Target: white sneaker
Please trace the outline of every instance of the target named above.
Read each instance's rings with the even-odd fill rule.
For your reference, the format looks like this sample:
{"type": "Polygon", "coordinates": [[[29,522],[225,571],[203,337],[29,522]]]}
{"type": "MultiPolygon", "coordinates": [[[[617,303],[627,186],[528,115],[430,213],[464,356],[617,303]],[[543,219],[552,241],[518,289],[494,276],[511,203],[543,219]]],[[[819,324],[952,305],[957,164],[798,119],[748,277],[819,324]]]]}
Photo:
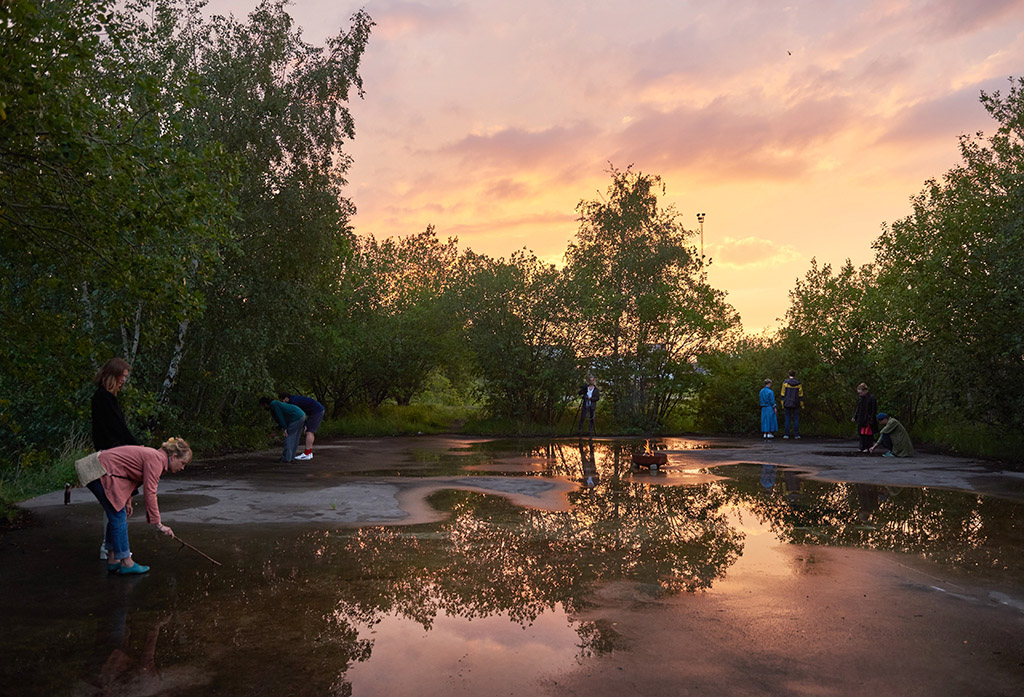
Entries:
{"type": "Polygon", "coordinates": [[[101,544],[100,551],[100,559],[106,561],[108,558],[108,553],[109,549],[105,541],[104,543],[101,544]]]}
{"type": "Polygon", "coordinates": [[[302,461],[310,460],[313,458],[312,454],[307,454],[303,453],[296,456],[295,457],[296,460],[304,460],[302,461]]]}
{"type": "Polygon", "coordinates": [[[775,437],[774,436],[772,433],[768,433],[766,437],[770,439],[775,437]]]}
{"type": "Polygon", "coordinates": [[[784,434],[783,439],[789,439],[789,436],[784,434]]]}

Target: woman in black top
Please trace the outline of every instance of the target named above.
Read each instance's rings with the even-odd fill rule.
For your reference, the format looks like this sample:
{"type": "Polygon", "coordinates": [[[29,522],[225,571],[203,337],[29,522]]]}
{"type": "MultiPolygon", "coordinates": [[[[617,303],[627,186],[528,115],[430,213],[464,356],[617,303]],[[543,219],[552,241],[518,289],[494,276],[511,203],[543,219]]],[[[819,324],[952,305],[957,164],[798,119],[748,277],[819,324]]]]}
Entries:
{"type": "Polygon", "coordinates": [[[854,416],[851,420],[857,424],[860,441],[860,453],[868,452],[873,442],[873,435],[878,432],[877,410],[877,402],[864,382],[857,386],[858,399],[857,406],[854,416]]]}
{"type": "Polygon", "coordinates": [[[128,428],[123,412],[117,398],[117,394],[123,386],[130,373],[131,367],[125,360],[115,357],[107,361],[98,371],[93,381],[97,386],[91,401],[92,434],[94,447],[98,450],[104,450],[123,445],[141,445],[128,428]]]}
{"type": "MultiPolygon", "coordinates": [[[[125,383],[130,373],[131,367],[125,360],[115,357],[110,359],[99,369],[93,381],[97,386],[91,400],[91,414],[93,443],[96,450],[106,450],[123,445],[141,445],[128,428],[123,412],[117,398],[117,394],[125,383]]],[[[104,540],[100,549],[100,558],[106,560],[109,552],[104,532],[104,540]]]]}

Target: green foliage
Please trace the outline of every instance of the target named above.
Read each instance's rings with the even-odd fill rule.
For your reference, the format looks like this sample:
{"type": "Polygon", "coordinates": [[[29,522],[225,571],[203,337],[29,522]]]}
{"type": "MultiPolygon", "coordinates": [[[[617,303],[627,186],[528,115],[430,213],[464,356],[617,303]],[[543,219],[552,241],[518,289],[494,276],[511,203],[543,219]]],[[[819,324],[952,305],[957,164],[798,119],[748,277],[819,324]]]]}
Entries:
{"type": "Polygon", "coordinates": [[[330,304],[352,238],[347,222],[353,207],[340,195],[348,160],[341,146],[354,132],[345,101],[363,87],[357,71],[372,23],[363,11],[353,16],[351,28],[318,47],[302,42],[282,2],[262,2],[244,22],[201,14],[203,3],[180,0],[133,0],[116,6],[103,0],[36,2],[13,0],[0,6],[0,277],[0,311],[5,327],[0,355],[0,391],[4,396],[0,452],[11,458],[31,447],[47,450],[87,429],[88,380],[100,362],[119,354],[132,363],[132,388],[121,396],[130,423],[137,432],[204,425],[225,435],[246,430],[234,421],[254,392],[271,385],[269,365],[280,356],[294,356],[317,305],[330,304]]]}
{"type": "MultiPolygon", "coordinates": [[[[233,176],[232,165],[212,149],[188,147],[178,113],[194,96],[165,86],[140,69],[140,58],[118,50],[124,28],[105,2],[86,2],[10,3],[0,8],[5,58],[0,79],[4,116],[0,140],[0,310],[5,326],[0,387],[12,399],[1,449],[9,452],[28,445],[60,442],[78,429],[86,381],[97,364],[114,353],[158,364],[170,358],[174,323],[187,321],[201,312],[205,299],[199,283],[226,232],[222,222],[233,209],[222,185],[233,176]],[[61,356],[59,361],[40,361],[39,356],[61,356]]],[[[141,391],[153,390],[152,382],[139,386],[141,391]]],[[[135,370],[140,382],[148,371],[135,370]]]]}
{"type": "Polygon", "coordinates": [[[704,383],[700,388],[695,420],[699,431],[715,433],[751,433],[759,431],[760,413],[758,394],[765,378],[772,378],[778,385],[782,379],[776,379],[780,372],[780,352],[769,337],[743,337],[719,351],[708,353],[700,358],[699,364],[704,373],[704,383]]]}
{"type": "Polygon", "coordinates": [[[700,382],[695,367],[697,357],[715,347],[740,325],[737,314],[725,301],[725,294],[708,285],[704,262],[688,242],[693,233],[682,228],[675,209],[659,205],[658,194],[665,191],[659,177],[611,168],[612,181],[605,197],[579,203],[580,229],[566,254],[566,283],[573,322],[583,336],[590,363],[597,369],[621,425],[647,431],[657,429],[678,402],[700,382]]]}
{"type": "MultiPolygon", "coordinates": [[[[0,469],[0,525],[16,523],[21,511],[13,506],[17,502],[61,488],[68,482],[77,487],[77,477],[74,467],[74,461],[90,452],[89,444],[82,440],[66,440],[61,443],[61,447],[52,451],[29,449],[22,451],[10,467],[0,469]]],[[[86,489],[78,488],[75,495],[84,495],[93,496],[86,489]]]]}
{"type": "Polygon", "coordinates": [[[982,94],[982,103],[999,124],[995,133],[986,140],[981,133],[960,138],[962,163],[947,172],[941,181],[931,180],[913,201],[913,214],[893,224],[875,243],[879,270],[876,316],[883,318],[887,333],[879,340],[890,366],[882,363],[883,378],[901,386],[901,402],[922,418],[934,418],[952,409],[969,420],[1024,434],[1024,290],[1020,284],[1024,273],[1024,123],[1024,79],[1012,80],[1009,94],[982,94]]]}
{"type": "Polygon", "coordinates": [[[195,141],[213,140],[240,162],[241,175],[233,194],[239,205],[230,221],[231,243],[222,250],[222,261],[209,284],[209,302],[201,321],[180,331],[181,381],[189,388],[176,391],[175,402],[190,413],[205,414],[217,421],[238,410],[241,403],[273,387],[275,374],[282,365],[295,374],[312,355],[307,349],[317,330],[317,321],[336,304],[337,278],[351,254],[352,234],[347,222],[354,208],[341,194],[349,159],[341,147],[355,132],[346,104],[352,92],[361,95],[362,83],[357,71],[373,23],[363,11],[353,15],[350,29],[330,38],[324,48],[304,43],[281,1],[263,1],[244,23],[222,17],[180,25],[162,48],[177,64],[198,66],[206,105],[190,114],[195,141]]]}
{"type": "Polygon", "coordinates": [[[318,432],[320,436],[371,437],[448,433],[459,430],[461,425],[476,416],[478,409],[461,406],[413,404],[409,405],[383,404],[375,409],[365,407],[352,409],[339,418],[326,421],[318,432]]]}
{"type": "Polygon", "coordinates": [[[855,268],[849,260],[835,273],[828,263],[819,267],[816,259],[812,259],[810,268],[803,279],[798,279],[790,295],[791,305],[786,315],[786,322],[776,338],[778,364],[773,375],[785,374],[794,369],[805,386],[805,400],[801,423],[826,433],[834,433],[848,423],[856,403],[855,387],[863,381],[877,391],[879,381],[878,322],[871,312],[870,298],[875,291],[875,272],[873,264],[855,268]]]}
{"type": "Polygon", "coordinates": [[[521,249],[507,260],[467,254],[465,261],[465,288],[462,299],[466,322],[466,339],[472,351],[480,382],[480,395],[492,416],[517,422],[556,423],[570,405],[566,395],[573,395],[583,376],[577,358],[579,336],[576,328],[564,321],[565,301],[561,275],[553,265],[542,262],[531,253],[521,249]]]}

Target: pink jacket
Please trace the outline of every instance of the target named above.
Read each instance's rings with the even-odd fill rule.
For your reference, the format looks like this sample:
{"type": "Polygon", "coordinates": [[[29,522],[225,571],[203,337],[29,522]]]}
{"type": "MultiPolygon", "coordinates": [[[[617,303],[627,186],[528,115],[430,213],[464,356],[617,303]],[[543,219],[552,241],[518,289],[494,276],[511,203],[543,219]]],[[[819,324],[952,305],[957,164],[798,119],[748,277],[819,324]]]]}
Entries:
{"type": "Polygon", "coordinates": [[[99,460],[108,473],[101,478],[101,484],[108,499],[115,510],[120,510],[126,506],[134,489],[141,485],[146,509],[147,522],[158,526],[161,522],[157,501],[157,490],[160,478],[167,469],[169,462],[168,456],[164,451],[148,447],[131,445],[117,447],[100,452],[99,460]]]}

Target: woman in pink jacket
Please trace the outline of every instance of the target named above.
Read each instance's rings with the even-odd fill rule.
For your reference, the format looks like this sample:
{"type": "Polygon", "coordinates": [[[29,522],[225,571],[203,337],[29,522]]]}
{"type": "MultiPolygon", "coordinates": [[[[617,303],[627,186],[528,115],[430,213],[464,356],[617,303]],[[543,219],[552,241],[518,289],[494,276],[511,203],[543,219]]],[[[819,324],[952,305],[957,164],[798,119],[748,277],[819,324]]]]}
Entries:
{"type": "Polygon", "coordinates": [[[127,518],[132,512],[131,497],[135,488],[142,487],[147,520],[164,534],[173,535],[172,529],[162,524],[157,501],[157,490],[160,478],[165,472],[178,473],[193,459],[189,444],[180,438],[171,438],[162,444],[160,449],[132,445],[116,447],[99,452],[99,459],[107,474],[89,484],[88,488],[94,493],[107,515],[108,523],[106,536],[108,572],[122,575],[147,573],[149,567],[133,562],[128,543],[127,518]]]}

